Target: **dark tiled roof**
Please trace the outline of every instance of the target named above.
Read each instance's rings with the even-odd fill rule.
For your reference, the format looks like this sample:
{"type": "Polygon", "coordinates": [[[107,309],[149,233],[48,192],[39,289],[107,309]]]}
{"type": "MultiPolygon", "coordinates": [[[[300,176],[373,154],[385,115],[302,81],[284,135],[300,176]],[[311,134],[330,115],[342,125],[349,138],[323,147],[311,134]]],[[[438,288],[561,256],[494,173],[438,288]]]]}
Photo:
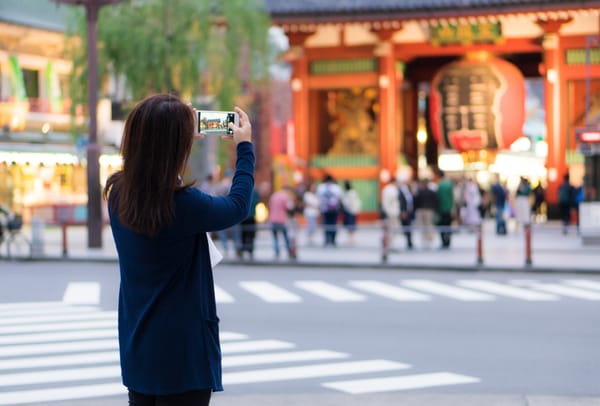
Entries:
{"type": "Polygon", "coordinates": [[[594,0],[286,0],[264,0],[274,21],[287,21],[291,22],[295,20],[309,21],[307,17],[313,17],[319,19],[329,17],[333,20],[343,18],[367,19],[375,17],[382,18],[386,17],[407,19],[412,18],[433,18],[441,16],[484,13],[489,14],[524,11],[562,10],[582,7],[585,8],[600,7],[600,1],[594,0]]]}

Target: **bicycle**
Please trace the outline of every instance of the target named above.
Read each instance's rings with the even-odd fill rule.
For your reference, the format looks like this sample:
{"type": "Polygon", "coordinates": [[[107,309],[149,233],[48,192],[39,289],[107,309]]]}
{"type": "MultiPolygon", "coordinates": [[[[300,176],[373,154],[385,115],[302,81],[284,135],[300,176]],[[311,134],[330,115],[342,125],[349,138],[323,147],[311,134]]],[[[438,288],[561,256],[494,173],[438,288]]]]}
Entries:
{"type": "Polygon", "coordinates": [[[0,259],[5,251],[7,259],[27,259],[32,257],[32,248],[31,243],[27,237],[22,232],[23,220],[21,215],[14,213],[10,213],[6,214],[6,221],[4,225],[0,222],[0,259]]]}

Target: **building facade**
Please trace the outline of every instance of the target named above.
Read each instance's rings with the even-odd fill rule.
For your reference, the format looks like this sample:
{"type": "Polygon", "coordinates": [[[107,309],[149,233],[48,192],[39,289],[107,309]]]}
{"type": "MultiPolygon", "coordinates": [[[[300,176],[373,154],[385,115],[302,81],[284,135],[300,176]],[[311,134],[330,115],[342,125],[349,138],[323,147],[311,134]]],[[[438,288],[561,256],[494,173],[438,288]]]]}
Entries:
{"type": "Polygon", "coordinates": [[[575,137],[575,128],[597,123],[600,103],[599,1],[470,1],[468,5],[461,1],[424,0],[420,2],[381,1],[305,1],[283,2],[267,0],[273,23],[282,28],[291,44],[285,57],[292,66],[293,142],[289,145],[300,163],[295,169],[305,179],[318,180],[327,172],[339,179],[351,179],[359,189],[368,210],[376,213],[378,190],[392,175],[433,176],[438,168],[455,173],[472,173],[483,185],[497,172],[513,188],[521,175],[545,185],[550,212],[557,201],[557,187],[567,170],[576,184],[582,182],[584,167],[583,155],[579,154],[575,137]]]}

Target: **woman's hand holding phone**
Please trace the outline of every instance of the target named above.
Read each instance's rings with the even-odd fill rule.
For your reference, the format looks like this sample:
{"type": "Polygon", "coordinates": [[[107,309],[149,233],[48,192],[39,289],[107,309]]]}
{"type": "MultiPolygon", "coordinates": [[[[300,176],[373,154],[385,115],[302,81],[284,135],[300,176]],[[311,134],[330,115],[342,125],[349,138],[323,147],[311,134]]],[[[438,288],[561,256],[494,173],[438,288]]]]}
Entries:
{"type": "Polygon", "coordinates": [[[236,145],[243,141],[252,142],[252,130],[250,121],[246,113],[240,108],[236,106],[234,109],[239,116],[239,126],[234,124],[230,122],[227,126],[233,131],[233,135],[224,135],[223,138],[232,138],[236,145]]]}

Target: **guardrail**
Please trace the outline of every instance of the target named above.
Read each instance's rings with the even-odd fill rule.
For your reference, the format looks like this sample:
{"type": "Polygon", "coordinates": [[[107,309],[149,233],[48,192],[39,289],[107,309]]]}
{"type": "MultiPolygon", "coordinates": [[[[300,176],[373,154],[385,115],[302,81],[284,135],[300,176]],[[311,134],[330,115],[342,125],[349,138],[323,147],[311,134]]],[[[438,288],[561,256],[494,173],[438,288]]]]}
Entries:
{"type": "MultiPolygon", "coordinates": [[[[216,233],[212,234],[216,245],[225,256],[224,263],[237,264],[281,264],[287,261],[308,266],[349,266],[394,268],[401,267],[468,269],[513,269],[526,268],[539,269],[552,268],[569,269],[574,268],[598,270],[598,247],[584,246],[575,226],[571,226],[565,236],[560,222],[532,224],[524,228],[509,223],[508,235],[496,235],[493,219],[486,219],[481,227],[454,226],[450,227],[434,227],[435,238],[428,247],[422,237],[423,227],[411,226],[413,249],[408,249],[404,233],[405,229],[400,226],[393,230],[387,229],[382,221],[358,224],[351,243],[347,229],[339,223],[337,227],[337,246],[323,246],[325,228],[319,224],[312,239],[308,238],[306,225],[302,222],[287,226],[294,259],[287,251],[280,238],[281,254],[279,258],[275,255],[273,238],[270,224],[258,224],[254,229],[256,237],[253,244],[253,257],[248,258],[247,251],[238,257],[236,250],[243,225],[227,230],[227,251],[216,233]],[[447,249],[441,249],[440,231],[451,231],[451,246],[447,249]]],[[[43,251],[36,251],[35,259],[53,258],[117,260],[117,256],[110,230],[105,228],[103,234],[103,246],[99,249],[87,248],[87,229],[84,223],[44,226],[43,236],[43,251]]]]}

